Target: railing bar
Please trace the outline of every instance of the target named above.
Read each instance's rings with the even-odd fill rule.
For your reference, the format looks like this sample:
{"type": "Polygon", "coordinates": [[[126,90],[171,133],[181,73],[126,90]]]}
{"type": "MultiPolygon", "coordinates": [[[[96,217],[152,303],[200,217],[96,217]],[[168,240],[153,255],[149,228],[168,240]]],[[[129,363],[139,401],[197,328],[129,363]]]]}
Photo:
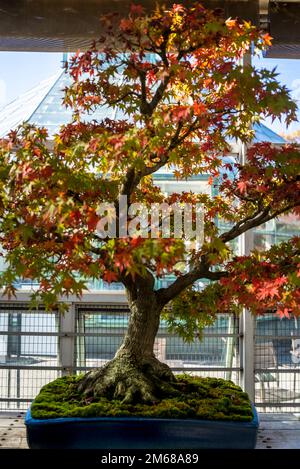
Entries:
{"type": "MultiPolygon", "coordinates": [[[[41,366],[35,365],[16,365],[0,364],[0,369],[21,369],[28,370],[26,369],[33,370],[64,370],[66,367],[45,365],[45,366],[39,365],[41,366]]],[[[229,368],[231,367],[206,367],[202,366],[198,367],[196,366],[194,367],[169,367],[174,370],[197,371],[211,371],[209,370],[216,371],[238,371],[242,369],[239,367],[229,368]]],[[[74,371],[77,370],[86,370],[98,368],[98,366],[87,366],[85,367],[73,367],[74,371]]],[[[99,367],[104,365],[102,363],[99,367]]]]}
{"type": "MultiPolygon", "coordinates": [[[[119,332],[97,332],[99,333],[89,332],[86,333],[68,332],[63,333],[59,332],[45,332],[41,331],[41,332],[20,331],[16,332],[12,331],[0,331],[0,335],[9,336],[41,336],[64,337],[102,337],[119,336],[123,335],[119,332]]],[[[202,336],[203,338],[216,337],[221,337],[219,338],[228,337],[238,338],[241,336],[237,334],[220,334],[217,333],[213,334],[203,334],[202,336]]],[[[174,337],[174,334],[162,333],[158,333],[156,338],[165,338],[174,337]]],[[[127,328],[124,327],[124,333],[126,332],[127,328]]]]}
{"type": "Polygon", "coordinates": [[[269,339],[278,340],[276,339],[285,340],[289,340],[293,339],[300,338],[300,336],[299,334],[295,335],[297,334],[293,335],[260,335],[256,335],[256,340],[257,338],[264,339],[269,339]]]}
{"type": "Polygon", "coordinates": [[[0,335],[9,336],[51,336],[56,337],[64,335],[65,334],[60,333],[44,332],[30,332],[20,331],[16,332],[12,331],[0,331],[0,335]]]}
{"type": "Polygon", "coordinates": [[[0,312],[11,311],[22,314],[25,310],[28,314],[39,314],[41,313],[46,314],[50,316],[51,315],[58,314],[58,310],[53,310],[50,312],[46,312],[45,308],[40,307],[38,310],[34,309],[30,310],[28,306],[18,305],[10,305],[4,306],[6,305],[0,305],[0,312]]]}
{"type": "MultiPolygon", "coordinates": [[[[16,365],[0,364],[0,369],[18,369],[23,370],[21,369],[28,370],[64,370],[65,367],[58,366],[54,366],[22,365],[16,365]]],[[[242,371],[242,367],[236,367],[232,368],[228,367],[200,367],[194,366],[196,367],[169,367],[173,370],[192,371],[242,371]]],[[[275,373],[275,372],[284,374],[289,373],[298,373],[300,370],[291,368],[287,369],[283,369],[271,368],[265,369],[259,368],[261,369],[255,369],[255,373],[261,373],[266,372],[275,373]]],[[[74,370],[85,370],[97,368],[97,366],[89,366],[85,367],[74,367],[74,370]]]]}
{"type": "Polygon", "coordinates": [[[180,371],[184,372],[195,371],[204,371],[208,372],[221,371],[242,371],[242,369],[237,367],[236,368],[220,367],[188,367],[190,368],[184,367],[185,368],[170,367],[172,371],[180,371]]]}
{"type": "MultiPolygon", "coordinates": [[[[30,402],[35,398],[30,397],[26,399],[27,398],[7,398],[3,397],[5,398],[0,398],[0,402],[30,402]]],[[[0,409],[0,412],[4,410],[2,409],[0,409]]],[[[8,410],[10,410],[9,408],[8,410]]],[[[1,422],[1,418],[0,420],[1,422]]]]}
{"type": "Polygon", "coordinates": [[[4,369],[21,370],[43,370],[47,371],[51,370],[55,371],[58,370],[65,370],[65,367],[57,366],[47,366],[27,365],[10,365],[4,364],[6,365],[0,364],[0,369],[4,369]]]}
{"type": "Polygon", "coordinates": [[[299,373],[300,371],[300,367],[298,368],[283,368],[285,369],[277,368],[263,368],[255,369],[254,372],[257,373],[299,373]]]}
{"type": "Polygon", "coordinates": [[[281,408],[288,407],[300,407],[300,401],[299,403],[291,402],[274,402],[266,401],[268,402],[260,403],[255,402],[255,406],[258,407],[267,407],[265,406],[272,407],[283,407],[281,408]]]}
{"type": "MultiPolygon", "coordinates": [[[[189,368],[185,367],[174,367],[170,366],[171,370],[176,371],[188,372],[189,371],[241,371],[241,369],[239,368],[228,368],[219,366],[219,367],[210,368],[202,366],[198,367],[193,367],[189,368]]],[[[74,368],[74,371],[80,371],[93,370],[98,367],[94,366],[87,366],[83,367],[79,366],[74,368]]]]}

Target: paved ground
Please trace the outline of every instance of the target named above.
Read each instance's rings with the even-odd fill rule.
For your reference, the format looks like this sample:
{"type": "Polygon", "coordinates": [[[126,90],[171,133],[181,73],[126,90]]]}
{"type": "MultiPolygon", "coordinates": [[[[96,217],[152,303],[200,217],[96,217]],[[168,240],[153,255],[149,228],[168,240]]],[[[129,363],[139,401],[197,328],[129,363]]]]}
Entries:
{"type": "MultiPolygon", "coordinates": [[[[300,414],[260,414],[260,426],[257,444],[257,449],[300,449],[300,414]]],[[[27,448],[25,427],[23,421],[25,414],[22,412],[18,413],[4,412],[0,413],[0,449],[9,448],[27,448]]]]}
{"type": "Polygon", "coordinates": [[[260,414],[260,424],[257,443],[257,449],[300,449],[300,414],[260,414]]]}
{"type": "Polygon", "coordinates": [[[21,412],[20,413],[4,412],[0,412],[0,449],[5,448],[28,448],[26,438],[26,432],[25,427],[23,422],[24,420],[25,413],[21,412]]]}

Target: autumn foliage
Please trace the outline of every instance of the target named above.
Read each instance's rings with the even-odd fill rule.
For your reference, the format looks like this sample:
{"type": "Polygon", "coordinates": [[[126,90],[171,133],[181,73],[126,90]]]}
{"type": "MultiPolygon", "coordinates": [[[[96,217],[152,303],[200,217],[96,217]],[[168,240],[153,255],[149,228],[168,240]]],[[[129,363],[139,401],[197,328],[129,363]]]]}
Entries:
{"type": "Polygon", "coordinates": [[[296,108],[285,87],[278,82],[276,72],[242,65],[241,59],[252,49],[256,54],[270,45],[270,38],[245,21],[223,18],[219,11],[209,11],[197,3],[190,9],[175,4],[169,11],[159,8],[148,17],[141,7],[134,5],[128,17],[119,20],[113,16],[102,18],[107,32],[97,39],[88,52],[79,52],[70,59],[67,71],[72,79],[65,91],[64,105],[72,107],[75,116],[50,142],[46,129],[24,123],[0,142],[0,211],[1,241],[6,268],[0,279],[6,294],[14,294],[14,282],[19,278],[35,279],[41,284],[33,299],[54,307],[60,295],[81,294],[89,278],[123,282],[127,289],[138,292],[138,285],[145,280],[154,292],[154,278],[174,274],[174,284],[155,292],[161,309],[177,298],[193,298],[191,316],[235,310],[244,305],[255,313],[273,311],[285,316],[300,313],[300,240],[296,238],[265,251],[254,251],[249,256],[237,257],[233,243],[240,235],[282,214],[293,212],[299,215],[300,201],[300,153],[297,145],[275,147],[268,143],[250,144],[254,132],[251,125],[265,117],[283,117],[288,123],[295,119],[296,108]],[[187,248],[183,240],[129,238],[99,239],[95,231],[99,203],[106,201],[117,205],[119,194],[127,195],[129,203],[141,201],[149,205],[154,202],[202,202],[205,207],[205,238],[203,246],[187,248]],[[156,172],[164,167],[171,169],[178,181],[202,174],[207,175],[212,188],[211,195],[188,192],[175,194],[166,196],[153,181],[156,172]],[[243,165],[230,155],[230,142],[235,139],[249,145],[247,162],[243,165]],[[100,107],[116,110],[116,118],[87,122],[83,114],[100,107]],[[201,278],[212,282],[199,294],[191,288],[201,278]],[[228,228],[220,230],[220,219],[228,228]]]}

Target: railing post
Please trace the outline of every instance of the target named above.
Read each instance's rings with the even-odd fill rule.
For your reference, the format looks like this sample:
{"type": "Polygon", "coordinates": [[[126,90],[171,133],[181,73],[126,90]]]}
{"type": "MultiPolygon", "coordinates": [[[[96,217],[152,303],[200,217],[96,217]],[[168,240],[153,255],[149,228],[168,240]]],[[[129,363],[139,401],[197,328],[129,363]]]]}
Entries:
{"type": "Polygon", "coordinates": [[[79,333],[81,335],[77,335],[76,348],[77,348],[77,366],[81,368],[85,368],[86,366],[86,345],[84,333],[85,329],[85,320],[84,315],[82,311],[78,311],[76,315],[77,329],[77,334],[79,333]]]}
{"type": "MultiPolygon", "coordinates": [[[[255,396],[255,320],[250,311],[244,308],[241,316],[240,323],[241,342],[240,343],[240,357],[241,373],[240,380],[243,390],[247,392],[251,400],[254,402],[255,396]]],[[[239,255],[249,255],[254,247],[254,234],[253,230],[249,230],[241,235],[239,238],[239,255]]],[[[245,164],[247,160],[247,148],[245,144],[241,144],[240,163],[245,164]]]]}
{"type": "MultiPolygon", "coordinates": [[[[244,308],[241,316],[240,325],[241,340],[240,345],[240,357],[241,373],[240,380],[243,390],[247,392],[251,400],[254,402],[255,398],[255,340],[254,336],[255,332],[255,320],[249,311],[244,308]]],[[[239,238],[239,255],[249,255],[254,247],[254,235],[253,230],[249,230],[241,235],[239,238]]],[[[245,143],[241,143],[240,148],[240,163],[243,165],[247,163],[247,146],[245,143]]],[[[243,58],[242,63],[244,67],[251,65],[251,53],[246,53],[243,58]]]]}
{"type": "MultiPolygon", "coordinates": [[[[240,380],[243,390],[248,393],[250,398],[254,403],[255,395],[255,336],[254,338],[255,330],[255,320],[250,311],[244,308],[242,312],[240,323],[241,342],[240,343],[240,357],[241,373],[240,380]]],[[[249,230],[241,235],[239,238],[239,255],[246,256],[250,254],[254,246],[254,234],[253,230],[249,230]]],[[[242,143],[241,150],[240,160],[242,164],[245,164],[247,157],[247,146],[242,143]]]]}
{"type": "Polygon", "coordinates": [[[58,348],[59,364],[62,368],[62,376],[70,375],[74,373],[75,363],[75,306],[72,302],[69,305],[69,310],[65,314],[61,314],[59,318],[59,334],[58,348]]]}
{"type": "Polygon", "coordinates": [[[255,378],[254,373],[255,361],[254,338],[254,320],[250,312],[246,309],[244,309],[241,316],[240,323],[241,340],[240,355],[241,374],[240,378],[240,382],[242,387],[244,391],[248,393],[250,399],[254,402],[255,398],[255,378]]]}

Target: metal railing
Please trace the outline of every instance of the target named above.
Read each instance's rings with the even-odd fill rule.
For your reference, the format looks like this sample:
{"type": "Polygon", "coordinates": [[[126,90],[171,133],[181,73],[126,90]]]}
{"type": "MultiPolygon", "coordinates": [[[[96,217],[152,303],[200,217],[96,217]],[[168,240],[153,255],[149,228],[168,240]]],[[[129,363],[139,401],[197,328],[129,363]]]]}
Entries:
{"type": "Polygon", "coordinates": [[[300,407],[300,331],[297,319],[279,319],[269,314],[261,317],[256,320],[255,342],[254,347],[255,357],[254,364],[255,396],[256,406],[263,410],[276,411],[299,411],[300,407]]]}
{"type": "MultiPolygon", "coordinates": [[[[0,410],[25,410],[43,385],[62,375],[84,372],[102,365],[112,358],[121,342],[127,326],[128,316],[128,308],[124,302],[100,304],[98,295],[93,302],[69,302],[69,312],[63,316],[54,312],[48,313],[42,310],[29,311],[27,301],[0,302],[0,410]]],[[[238,384],[243,385],[244,365],[249,363],[249,357],[255,357],[252,366],[252,378],[255,391],[255,403],[262,411],[300,410],[300,365],[297,361],[298,332],[297,323],[292,320],[280,320],[271,316],[262,317],[256,320],[256,330],[253,351],[245,350],[247,343],[241,322],[238,318],[228,315],[218,315],[214,325],[205,329],[201,342],[186,343],[180,338],[168,332],[166,326],[162,321],[155,343],[155,352],[157,357],[168,364],[175,373],[182,372],[197,374],[203,376],[213,376],[232,380],[238,384]]]]}

